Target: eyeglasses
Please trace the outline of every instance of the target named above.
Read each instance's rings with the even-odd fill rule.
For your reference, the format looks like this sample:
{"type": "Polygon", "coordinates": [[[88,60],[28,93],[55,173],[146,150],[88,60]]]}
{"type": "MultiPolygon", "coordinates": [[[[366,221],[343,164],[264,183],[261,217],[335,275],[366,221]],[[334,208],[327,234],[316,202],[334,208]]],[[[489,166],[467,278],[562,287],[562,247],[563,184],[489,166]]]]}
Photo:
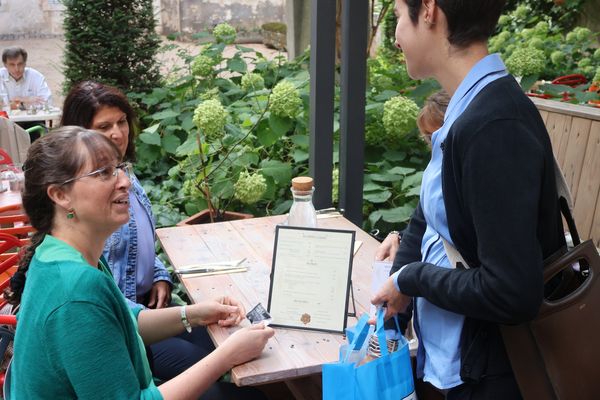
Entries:
{"type": "Polygon", "coordinates": [[[118,171],[121,170],[128,177],[130,177],[132,169],[132,166],[130,162],[123,162],[115,166],[109,165],[88,173],[69,179],[61,183],[62,185],[87,177],[92,177],[97,176],[100,180],[105,181],[109,181],[110,179],[118,176],[118,171]]]}

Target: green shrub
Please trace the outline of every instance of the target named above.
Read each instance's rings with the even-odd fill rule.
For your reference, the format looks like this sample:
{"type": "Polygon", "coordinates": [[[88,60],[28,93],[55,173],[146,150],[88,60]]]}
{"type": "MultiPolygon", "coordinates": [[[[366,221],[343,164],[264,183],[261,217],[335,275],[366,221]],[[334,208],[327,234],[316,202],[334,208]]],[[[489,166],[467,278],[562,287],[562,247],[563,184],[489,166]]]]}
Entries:
{"type": "Polygon", "coordinates": [[[155,61],[155,56],[159,46],[159,38],[155,31],[155,23],[151,0],[116,0],[108,2],[93,0],[64,0],[64,27],[66,44],[64,59],[64,73],[65,77],[64,90],[68,91],[72,85],[83,80],[95,80],[116,86],[127,92],[143,92],[157,86],[159,82],[159,71],[155,61]]]}
{"type": "MultiPolygon", "coordinates": [[[[293,176],[305,175],[308,170],[309,147],[308,120],[309,91],[308,52],[290,62],[281,57],[267,61],[261,54],[239,45],[231,56],[223,57],[224,43],[209,43],[202,47],[198,55],[179,49],[185,67],[168,76],[161,86],[146,94],[130,94],[131,98],[139,102],[145,111],[141,118],[143,130],[138,139],[138,174],[159,216],[159,224],[179,220],[183,214],[191,215],[211,204],[215,209],[248,212],[258,216],[285,213],[291,205],[290,182],[293,176]],[[197,74],[199,56],[204,58],[202,76],[197,74]]],[[[365,228],[396,229],[406,224],[418,200],[421,173],[429,158],[428,149],[415,133],[414,120],[419,103],[437,87],[429,82],[414,82],[408,78],[403,58],[399,52],[380,51],[376,60],[369,61],[371,81],[380,81],[378,88],[370,84],[367,90],[367,118],[372,134],[367,133],[364,191],[365,228]],[[384,126],[384,103],[400,95],[408,113],[400,122],[389,115],[388,132],[384,126]]],[[[336,100],[334,112],[334,163],[338,163],[339,119],[339,87],[336,87],[336,100]]],[[[334,189],[338,179],[334,175],[334,189]]]]}

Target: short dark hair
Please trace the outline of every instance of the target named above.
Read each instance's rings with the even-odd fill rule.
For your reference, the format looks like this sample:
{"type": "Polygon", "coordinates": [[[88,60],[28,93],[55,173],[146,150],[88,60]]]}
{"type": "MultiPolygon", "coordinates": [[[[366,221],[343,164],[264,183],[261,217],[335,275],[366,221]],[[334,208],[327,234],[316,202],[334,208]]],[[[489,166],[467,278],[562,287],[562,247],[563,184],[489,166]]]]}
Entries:
{"type": "Polygon", "coordinates": [[[22,56],[24,62],[28,62],[27,61],[28,54],[26,50],[20,47],[16,46],[12,46],[3,50],[2,57],[2,63],[6,63],[8,59],[13,59],[22,56]]]}
{"type": "MultiPolygon", "coordinates": [[[[12,304],[19,304],[25,284],[27,270],[37,247],[43,240],[46,234],[50,234],[54,224],[55,211],[55,205],[46,192],[51,184],[60,184],[78,175],[90,159],[92,169],[97,169],[117,160],[121,157],[120,151],[112,141],[99,133],[79,126],[65,126],[57,129],[37,140],[30,147],[23,168],[25,176],[22,198],[23,207],[36,231],[31,239],[31,243],[22,255],[19,263],[19,267],[11,279],[10,288],[5,290],[4,296],[12,304]]],[[[64,185],[73,185],[73,181],[64,185]]]]}
{"type": "Polygon", "coordinates": [[[135,135],[137,128],[137,117],[132,107],[129,103],[125,95],[117,88],[97,82],[91,81],[84,81],[75,85],[69,92],[63,104],[63,112],[60,125],[75,125],[84,127],[90,129],[95,115],[102,107],[116,107],[126,114],[129,127],[129,132],[128,145],[123,158],[134,162],[135,158],[135,135]]]}
{"type": "MultiPolygon", "coordinates": [[[[459,48],[464,48],[475,42],[487,40],[494,32],[499,18],[507,0],[436,0],[436,4],[444,13],[446,17],[448,25],[448,40],[450,44],[459,48]]],[[[422,0],[403,0],[407,4],[409,12],[409,17],[414,24],[418,24],[418,17],[422,4],[422,0]]]]}

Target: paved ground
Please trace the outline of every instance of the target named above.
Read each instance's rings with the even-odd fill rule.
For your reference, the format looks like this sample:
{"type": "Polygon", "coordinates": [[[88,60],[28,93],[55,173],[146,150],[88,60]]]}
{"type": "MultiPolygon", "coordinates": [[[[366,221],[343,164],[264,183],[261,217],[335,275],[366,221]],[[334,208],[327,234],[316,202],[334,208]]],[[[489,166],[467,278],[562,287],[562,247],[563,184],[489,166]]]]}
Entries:
{"type": "MultiPolygon", "coordinates": [[[[61,39],[26,39],[28,40],[8,41],[0,41],[0,50],[9,46],[18,45],[24,47],[28,53],[28,60],[27,65],[38,70],[45,76],[53,94],[53,104],[56,106],[61,106],[64,99],[62,92],[62,85],[64,80],[62,59],[65,46],[65,42],[61,39]]],[[[158,60],[161,65],[161,71],[166,74],[179,59],[176,55],[176,51],[171,51],[163,54],[159,54],[158,60]]],[[[267,48],[261,44],[244,44],[244,46],[253,48],[262,53],[269,59],[281,54],[286,55],[275,50],[267,48]]],[[[188,50],[193,54],[199,53],[199,46],[185,42],[168,42],[174,43],[188,50]]],[[[236,48],[230,46],[225,50],[225,55],[234,53],[236,48]]]]}

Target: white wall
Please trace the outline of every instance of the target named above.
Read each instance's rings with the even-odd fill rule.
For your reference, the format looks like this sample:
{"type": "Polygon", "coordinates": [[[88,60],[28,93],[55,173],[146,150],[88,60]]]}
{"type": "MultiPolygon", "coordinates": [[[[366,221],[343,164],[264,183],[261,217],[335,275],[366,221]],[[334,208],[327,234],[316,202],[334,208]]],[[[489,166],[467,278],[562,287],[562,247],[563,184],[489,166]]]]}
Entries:
{"type": "Polygon", "coordinates": [[[62,11],[64,8],[58,0],[0,0],[0,39],[7,40],[23,38],[50,37],[62,35],[63,31],[62,26],[62,11]]]}

